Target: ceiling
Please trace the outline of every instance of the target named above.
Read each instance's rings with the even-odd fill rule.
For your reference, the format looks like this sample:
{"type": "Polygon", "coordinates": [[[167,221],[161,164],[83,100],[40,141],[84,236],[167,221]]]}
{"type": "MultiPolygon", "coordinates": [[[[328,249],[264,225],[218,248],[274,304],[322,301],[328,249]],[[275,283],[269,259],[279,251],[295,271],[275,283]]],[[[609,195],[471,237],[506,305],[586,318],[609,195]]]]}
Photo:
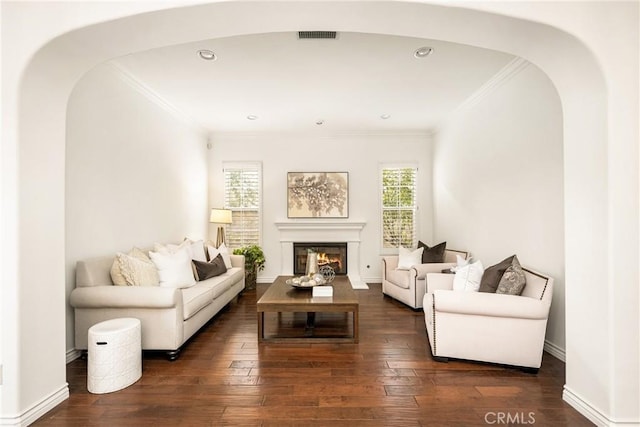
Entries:
{"type": "Polygon", "coordinates": [[[339,132],[350,131],[425,131],[436,125],[515,57],[505,53],[442,41],[364,33],[338,33],[337,39],[299,39],[297,32],[236,36],[165,47],[117,58],[114,62],[182,113],[210,132],[306,131],[319,129],[339,132]],[[209,49],[217,55],[216,61],[202,60],[197,53],[198,49],[209,49]],[[423,45],[435,49],[431,55],[421,58],[414,57],[414,52],[423,45]],[[258,116],[256,120],[247,120],[248,115],[258,116]],[[391,116],[386,120],[381,118],[384,113],[391,116]]]}

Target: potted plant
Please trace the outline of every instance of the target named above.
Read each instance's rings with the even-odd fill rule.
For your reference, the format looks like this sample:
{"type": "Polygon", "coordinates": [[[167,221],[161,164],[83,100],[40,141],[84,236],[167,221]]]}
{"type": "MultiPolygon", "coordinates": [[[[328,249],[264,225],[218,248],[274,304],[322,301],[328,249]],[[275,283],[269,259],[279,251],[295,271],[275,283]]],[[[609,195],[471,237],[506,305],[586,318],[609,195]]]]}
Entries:
{"type": "Polygon", "coordinates": [[[258,272],[264,270],[265,260],[264,253],[260,246],[256,245],[251,245],[238,248],[233,250],[234,255],[243,255],[245,258],[245,285],[246,289],[253,289],[256,287],[257,275],[258,272]]]}

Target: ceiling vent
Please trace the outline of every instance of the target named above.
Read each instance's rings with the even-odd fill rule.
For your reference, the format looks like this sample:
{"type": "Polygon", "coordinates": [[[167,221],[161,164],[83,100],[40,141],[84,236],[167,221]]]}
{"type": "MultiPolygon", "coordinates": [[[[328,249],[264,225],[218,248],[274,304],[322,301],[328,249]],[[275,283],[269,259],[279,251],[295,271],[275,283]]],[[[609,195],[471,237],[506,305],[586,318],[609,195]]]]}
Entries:
{"type": "Polygon", "coordinates": [[[298,31],[298,39],[337,39],[337,32],[333,31],[298,31]]]}

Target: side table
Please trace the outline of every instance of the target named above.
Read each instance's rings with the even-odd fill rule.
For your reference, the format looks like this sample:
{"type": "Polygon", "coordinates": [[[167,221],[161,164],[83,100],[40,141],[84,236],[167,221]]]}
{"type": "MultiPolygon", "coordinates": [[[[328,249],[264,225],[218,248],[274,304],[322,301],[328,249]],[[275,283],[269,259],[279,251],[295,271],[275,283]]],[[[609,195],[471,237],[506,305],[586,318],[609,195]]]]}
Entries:
{"type": "Polygon", "coordinates": [[[87,387],[89,392],[98,394],[113,392],[128,387],[134,383],[142,376],[141,321],[135,318],[118,318],[94,324],[88,331],[88,352],[87,387]]]}

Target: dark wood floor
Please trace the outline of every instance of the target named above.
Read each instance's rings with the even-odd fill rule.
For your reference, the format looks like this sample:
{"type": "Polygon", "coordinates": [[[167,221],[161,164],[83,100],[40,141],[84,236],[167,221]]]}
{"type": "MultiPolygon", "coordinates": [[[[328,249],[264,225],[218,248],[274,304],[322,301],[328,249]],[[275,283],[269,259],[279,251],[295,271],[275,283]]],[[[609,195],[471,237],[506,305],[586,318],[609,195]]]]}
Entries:
{"type": "MultiPolygon", "coordinates": [[[[74,426],[333,426],[445,426],[502,425],[533,424],[541,426],[586,426],[592,424],[561,400],[565,364],[545,353],[540,373],[533,375],[511,368],[458,361],[442,364],[430,359],[423,314],[382,295],[380,285],[373,284],[370,290],[357,290],[360,302],[360,344],[257,344],[256,297],[263,293],[267,285],[258,285],[258,289],[246,291],[207,325],[186,345],[178,361],[168,362],[162,355],[145,353],[143,360],[143,376],[137,383],[121,391],[99,395],[89,394],[86,388],[86,362],[78,359],[67,365],[67,376],[71,393],[70,399],[42,417],[35,425],[74,426]]],[[[319,324],[347,322],[343,316],[318,320],[319,324]]],[[[284,315],[283,326],[297,326],[299,319],[284,315]]]]}

